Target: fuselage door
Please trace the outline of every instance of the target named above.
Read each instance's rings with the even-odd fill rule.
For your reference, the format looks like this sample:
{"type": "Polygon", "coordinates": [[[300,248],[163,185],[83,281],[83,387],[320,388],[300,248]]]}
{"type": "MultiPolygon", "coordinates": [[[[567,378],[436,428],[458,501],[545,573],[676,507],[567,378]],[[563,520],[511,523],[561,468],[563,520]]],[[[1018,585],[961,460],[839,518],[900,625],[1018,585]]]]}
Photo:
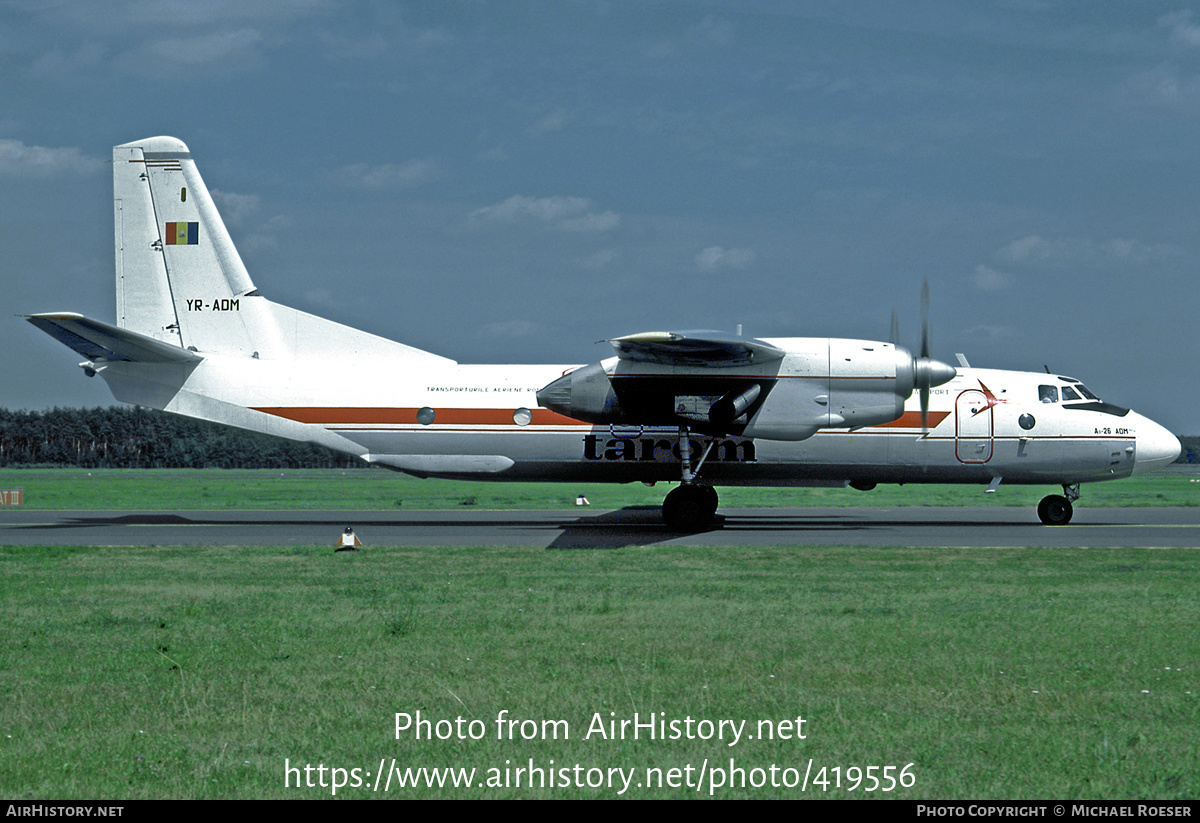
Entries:
{"type": "Polygon", "coordinates": [[[993,452],[993,408],[985,394],[978,390],[968,390],[961,393],[956,400],[956,457],[960,462],[970,464],[985,464],[991,459],[993,452]]]}

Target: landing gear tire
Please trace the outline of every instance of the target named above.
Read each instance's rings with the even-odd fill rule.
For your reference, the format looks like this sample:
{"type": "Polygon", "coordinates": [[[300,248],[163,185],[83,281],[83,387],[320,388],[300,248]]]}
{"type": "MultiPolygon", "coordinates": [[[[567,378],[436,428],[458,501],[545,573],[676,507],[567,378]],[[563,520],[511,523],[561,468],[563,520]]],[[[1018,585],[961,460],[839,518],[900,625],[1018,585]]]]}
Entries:
{"type": "Polygon", "coordinates": [[[713,522],[718,503],[718,494],[711,486],[689,485],[681,485],[670,492],[664,501],[662,511],[664,520],[670,529],[682,532],[696,532],[706,530],[713,522]]]}
{"type": "Polygon", "coordinates": [[[1060,495],[1049,495],[1041,500],[1038,506],[1038,517],[1044,525],[1059,526],[1068,524],[1071,520],[1073,515],[1073,507],[1071,501],[1060,495]]]}

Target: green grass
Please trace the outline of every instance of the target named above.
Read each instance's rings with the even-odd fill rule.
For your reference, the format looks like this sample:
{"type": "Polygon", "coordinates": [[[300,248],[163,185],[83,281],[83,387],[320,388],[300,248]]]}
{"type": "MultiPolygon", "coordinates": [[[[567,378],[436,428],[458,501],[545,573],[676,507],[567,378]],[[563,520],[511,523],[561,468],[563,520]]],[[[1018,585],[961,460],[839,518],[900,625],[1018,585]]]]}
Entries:
{"type": "MultiPolygon", "coordinates": [[[[289,547],[197,548],[0,547],[0,789],[8,798],[316,798],[332,796],[332,788],[285,786],[285,765],[353,769],[370,785],[383,757],[405,767],[474,767],[484,787],[391,790],[393,797],[612,797],[617,789],[505,787],[520,766],[636,769],[633,797],[696,796],[689,787],[637,788],[647,769],[728,768],[731,757],[753,783],[773,765],[827,777],[828,792],[809,786],[809,796],[849,797],[847,768],[911,766],[915,785],[871,796],[918,798],[1196,798],[1200,791],[1200,556],[1189,550],[937,550],[918,548],[628,548],[596,551],[488,548],[371,548],[353,555],[289,547]],[[584,740],[591,719],[633,720],[634,713],[670,720],[746,721],[748,728],[805,717],[805,740],[584,740]],[[419,712],[428,720],[481,722],[483,740],[395,738],[395,714],[419,712]],[[571,739],[497,740],[495,722],[502,710],[515,720],[567,721],[571,739]]],[[[566,508],[583,491],[597,508],[659,504],[666,487],[428,482],[380,471],[91,471],[25,469],[0,472],[0,487],[24,486],[27,508],[225,509],[566,508]]],[[[985,497],[980,488],[904,486],[863,493],[847,489],[722,489],[723,506],[1030,505],[1054,488],[1005,487],[985,497]]],[[[1082,505],[1196,505],[1200,483],[1187,468],[1085,488],[1082,505]]],[[[769,785],[715,789],[718,797],[798,796],[769,785]]],[[[368,789],[345,787],[337,796],[368,797],[368,789]]]]}
{"type": "MultiPolygon", "coordinates": [[[[747,771],[780,767],[842,768],[911,765],[916,785],[877,796],[909,798],[1192,798],[1200,793],[1200,555],[1190,550],[934,550],[918,548],[635,548],[579,552],[512,548],[372,548],[352,555],[287,547],[142,548],[0,547],[0,787],[8,798],[323,798],[331,788],[285,788],[284,763],[376,771],[382,757],[405,767],[475,767],[485,782],[487,769],[523,766],[638,769],[727,766],[730,758],[747,771]],[[632,719],[634,712],[674,719],[804,721],[805,740],[583,740],[591,718],[632,719]],[[487,732],[483,740],[395,738],[395,713],[418,713],[430,720],[480,720],[487,732]],[[568,721],[569,740],[497,740],[494,720],[505,709],[515,719],[568,721]]],[[[616,789],[393,789],[390,797],[613,797],[616,789]]],[[[717,797],[799,796],[769,787],[716,789],[717,797]]],[[[628,795],[657,798],[697,795],[684,788],[633,788],[628,795]]],[[[843,789],[809,787],[809,796],[863,796],[843,789]]],[[[370,797],[369,790],[345,788],[338,797],[370,797]]]]}
{"type": "MultiPolygon", "coordinates": [[[[383,470],[93,470],[29,468],[0,470],[0,488],[23,487],[26,509],[354,509],[361,510],[482,508],[487,509],[553,509],[571,506],[579,493],[585,494],[593,506],[605,508],[659,504],[672,484],[644,485],[466,482],[442,480],[423,480],[383,470]]],[[[983,486],[891,485],[863,493],[852,489],[720,488],[722,508],[801,506],[975,506],[990,505],[1032,507],[1046,494],[1059,492],[1058,486],[1001,486],[997,494],[983,495],[983,486]]],[[[1179,466],[1167,471],[1111,482],[1085,485],[1078,506],[1200,506],[1200,485],[1195,467],[1179,466]]]]}

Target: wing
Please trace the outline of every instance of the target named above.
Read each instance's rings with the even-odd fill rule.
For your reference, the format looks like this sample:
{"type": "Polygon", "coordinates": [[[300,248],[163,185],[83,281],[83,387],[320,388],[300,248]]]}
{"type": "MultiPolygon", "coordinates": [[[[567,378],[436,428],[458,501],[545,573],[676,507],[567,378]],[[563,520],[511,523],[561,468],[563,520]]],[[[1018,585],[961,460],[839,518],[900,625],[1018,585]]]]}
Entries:
{"type": "Polygon", "coordinates": [[[649,332],[608,339],[622,362],[609,372],[601,362],[570,371],[537,393],[540,405],[585,422],[649,426],[689,424],[699,431],[715,433],[740,433],[775,384],[777,368],[758,368],[783,360],[786,351],[764,341],[709,331],[685,332],[649,332]]]}
{"type": "Polygon", "coordinates": [[[760,340],[749,339],[713,331],[691,331],[687,332],[647,332],[619,337],[607,340],[614,348],[619,358],[626,360],[681,366],[706,367],[723,367],[767,363],[784,358],[784,350],[760,340]]]}
{"type": "Polygon", "coordinates": [[[178,363],[199,362],[202,358],[199,354],[157,339],[91,319],[75,313],[46,313],[26,316],[27,320],[78,353],[90,360],[178,363]]]}

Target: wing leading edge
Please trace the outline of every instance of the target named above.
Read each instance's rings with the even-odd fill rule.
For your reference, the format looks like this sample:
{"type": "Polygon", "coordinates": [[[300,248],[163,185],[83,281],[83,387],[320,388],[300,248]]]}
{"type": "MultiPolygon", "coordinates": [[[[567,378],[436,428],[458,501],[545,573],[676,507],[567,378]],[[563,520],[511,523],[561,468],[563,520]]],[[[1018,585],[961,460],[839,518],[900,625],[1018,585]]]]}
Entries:
{"type": "Polygon", "coordinates": [[[704,367],[722,367],[765,363],[783,359],[785,351],[763,341],[734,336],[715,331],[693,331],[689,332],[644,332],[606,340],[614,347],[619,358],[626,360],[655,363],[666,365],[704,367]]]}

